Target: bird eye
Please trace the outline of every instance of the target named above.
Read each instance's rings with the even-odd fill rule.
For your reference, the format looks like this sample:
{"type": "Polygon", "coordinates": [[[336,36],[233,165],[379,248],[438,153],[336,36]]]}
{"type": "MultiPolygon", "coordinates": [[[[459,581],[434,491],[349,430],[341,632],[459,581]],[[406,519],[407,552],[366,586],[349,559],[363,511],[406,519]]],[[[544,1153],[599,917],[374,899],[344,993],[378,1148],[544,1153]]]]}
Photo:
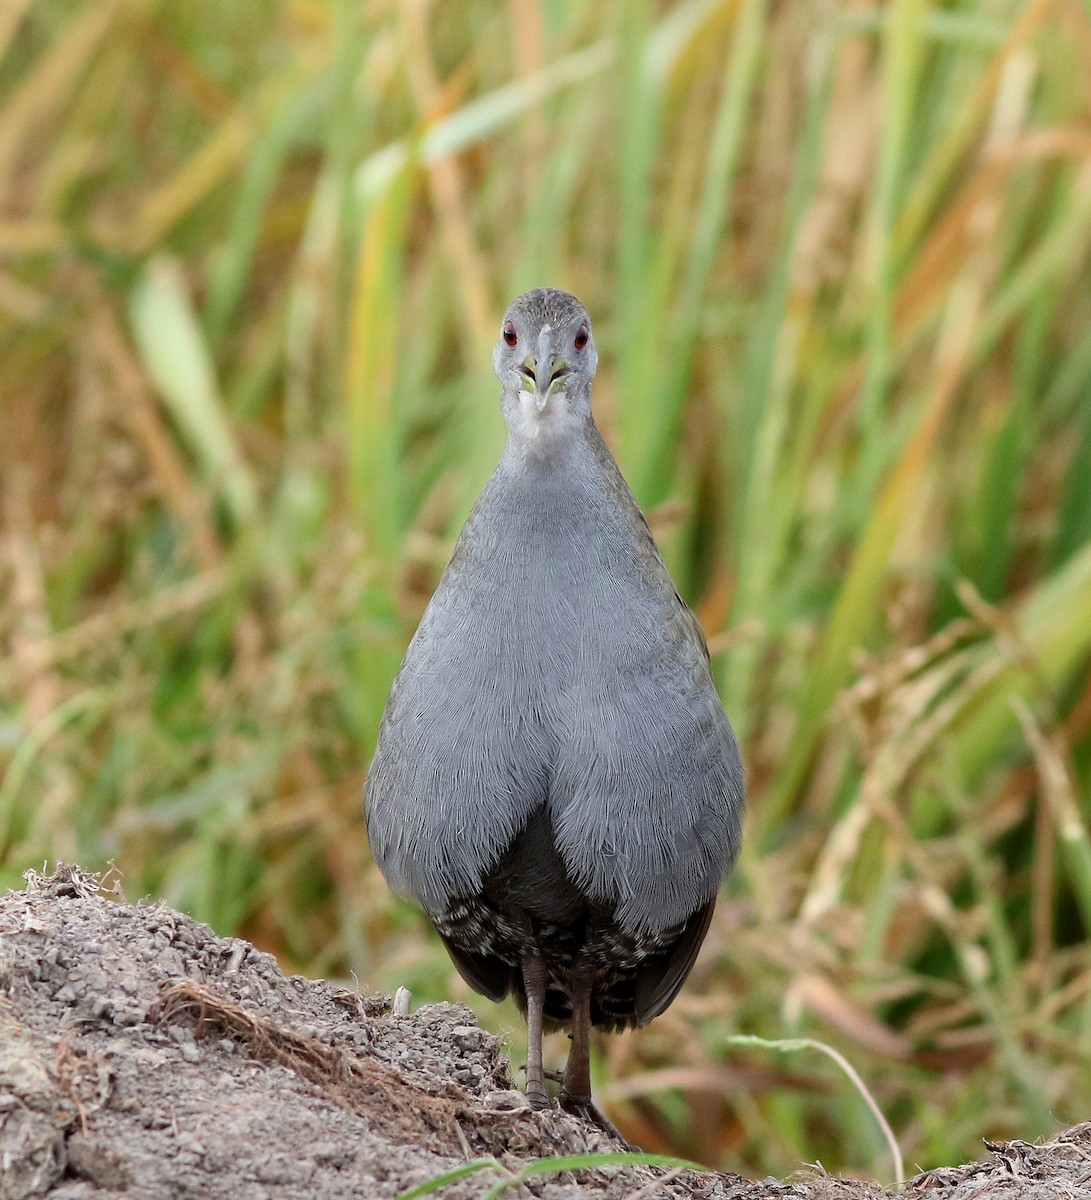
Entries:
{"type": "Polygon", "coordinates": [[[503,325],[502,332],[503,339],[508,346],[513,347],[517,344],[518,339],[517,332],[513,323],[509,320],[503,325]]]}
{"type": "Polygon", "coordinates": [[[586,345],[589,339],[589,332],[586,324],[581,324],[575,334],[574,343],[576,349],[583,349],[586,345]]]}

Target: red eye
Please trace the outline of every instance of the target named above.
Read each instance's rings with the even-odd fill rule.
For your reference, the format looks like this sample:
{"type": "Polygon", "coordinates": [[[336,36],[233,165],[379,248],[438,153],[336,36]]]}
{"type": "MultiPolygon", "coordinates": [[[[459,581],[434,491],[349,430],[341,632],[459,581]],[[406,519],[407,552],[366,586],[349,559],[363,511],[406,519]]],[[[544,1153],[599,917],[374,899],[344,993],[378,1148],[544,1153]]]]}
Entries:
{"type": "Polygon", "coordinates": [[[508,346],[513,347],[517,344],[518,339],[517,332],[513,323],[509,320],[503,325],[502,332],[503,339],[508,346]]]}
{"type": "Polygon", "coordinates": [[[575,335],[574,344],[576,349],[583,349],[586,345],[589,339],[589,332],[586,324],[581,324],[575,335]]]}

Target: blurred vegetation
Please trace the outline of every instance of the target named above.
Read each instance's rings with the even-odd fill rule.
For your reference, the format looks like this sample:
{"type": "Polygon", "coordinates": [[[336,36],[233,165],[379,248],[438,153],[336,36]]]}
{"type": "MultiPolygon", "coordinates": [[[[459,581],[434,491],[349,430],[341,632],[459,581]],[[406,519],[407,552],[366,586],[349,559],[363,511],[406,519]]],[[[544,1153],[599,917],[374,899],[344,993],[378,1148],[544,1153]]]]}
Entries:
{"type": "Polygon", "coordinates": [[[681,0],[471,0],[455,5],[412,0],[10,1],[0,12],[0,883],[51,857],[119,866],[129,896],[154,895],[277,953],[288,968],[473,1001],[485,1022],[520,1036],[516,1014],[469,996],[416,910],[391,898],[369,858],[358,806],[363,775],[392,676],[463,518],[503,445],[489,354],[506,300],[547,281],[577,292],[593,312],[602,360],[595,407],[679,582],[708,630],[719,681],[748,760],[751,806],[746,846],[688,990],[661,1020],[604,1046],[599,1094],[633,1140],[746,1171],[788,1173],[801,1161],[882,1174],[885,1149],[861,1101],[829,1064],[725,1047],[730,1033],[821,1037],[842,1050],[868,1082],[913,1165],[975,1157],[981,1136],[1033,1136],[1091,1115],[1091,839],[1091,18],[1079,0],[681,0]]]}

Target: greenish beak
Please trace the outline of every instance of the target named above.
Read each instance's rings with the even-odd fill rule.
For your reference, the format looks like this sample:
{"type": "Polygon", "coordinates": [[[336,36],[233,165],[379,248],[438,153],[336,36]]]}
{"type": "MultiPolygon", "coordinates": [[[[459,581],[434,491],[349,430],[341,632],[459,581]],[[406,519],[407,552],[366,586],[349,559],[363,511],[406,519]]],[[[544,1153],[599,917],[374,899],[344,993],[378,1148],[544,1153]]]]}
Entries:
{"type": "Polygon", "coordinates": [[[568,365],[563,357],[553,353],[554,340],[553,332],[547,324],[541,331],[536,353],[528,355],[521,365],[521,372],[526,376],[528,383],[533,381],[536,407],[540,411],[544,408],[551,394],[557,389],[569,371],[568,365]]]}

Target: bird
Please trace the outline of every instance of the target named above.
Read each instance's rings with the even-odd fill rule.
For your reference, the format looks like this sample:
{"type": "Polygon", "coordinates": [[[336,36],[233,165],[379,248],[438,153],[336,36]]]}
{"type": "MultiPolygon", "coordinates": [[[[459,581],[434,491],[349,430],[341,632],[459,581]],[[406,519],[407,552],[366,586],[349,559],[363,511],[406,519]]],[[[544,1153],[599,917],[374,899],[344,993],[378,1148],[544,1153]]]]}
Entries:
{"type": "Polygon", "coordinates": [[[555,288],[537,288],[514,299],[504,315],[493,356],[508,436],[499,462],[472,509],[392,685],[365,785],[364,808],[372,855],[391,888],[421,905],[466,983],[494,1002],[512,993],[527,1022],[526,1098],[534,1110],[550,1106],[546,1080],[559,1078],[558,1105],[616,1134],[591,1097],[591,1027],[612,1031],[645,1024],[669,1007],[688,975],[708,930],[719,889],[738,854],[746,795],[740,751],[712,679],[705,634],[673,584],[647,523],[591,413],[591,385],[599,361],[588,311],[573,295],[555,288]],[[571,1050],[561,1077],[543,1068],[543,1029],[569,1028],[571,1050]]]}

